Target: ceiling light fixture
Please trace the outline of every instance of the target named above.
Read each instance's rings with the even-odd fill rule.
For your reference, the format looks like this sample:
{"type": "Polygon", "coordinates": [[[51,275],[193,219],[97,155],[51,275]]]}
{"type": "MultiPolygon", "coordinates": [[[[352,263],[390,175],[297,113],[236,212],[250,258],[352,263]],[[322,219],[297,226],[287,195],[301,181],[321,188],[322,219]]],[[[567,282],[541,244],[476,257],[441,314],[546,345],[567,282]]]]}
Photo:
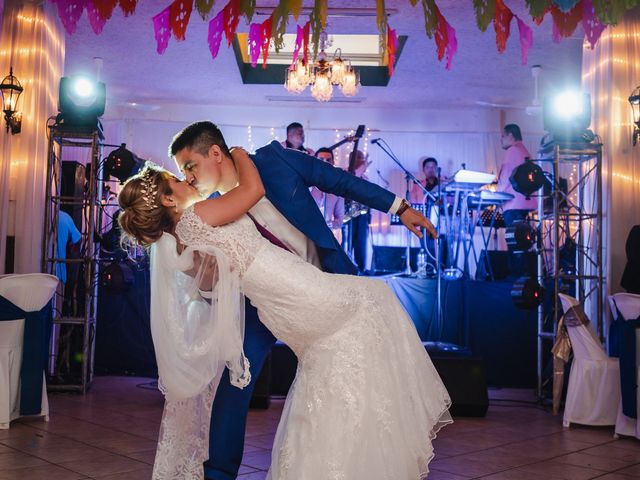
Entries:
{"type": "Polygon", "coordinates": [[[350,61],[341,58],[341,48],[336,50],[331,61],[327,60],[326,49],[330,47],[332,43],[329,39],[327,33],[323,30],[320,35],[319,45],[320,51],[312,64],[307,64],[302,60],[298,59],[287,71],[284,87],[289,92],[295,94],[302,93],[309,85],[312,96],[318,101],[327,102],[333,97],[333,86],[338,86],[344,96],[350,97],[356,95],[360,86],[359,74],[353,68],[350,61]]]}

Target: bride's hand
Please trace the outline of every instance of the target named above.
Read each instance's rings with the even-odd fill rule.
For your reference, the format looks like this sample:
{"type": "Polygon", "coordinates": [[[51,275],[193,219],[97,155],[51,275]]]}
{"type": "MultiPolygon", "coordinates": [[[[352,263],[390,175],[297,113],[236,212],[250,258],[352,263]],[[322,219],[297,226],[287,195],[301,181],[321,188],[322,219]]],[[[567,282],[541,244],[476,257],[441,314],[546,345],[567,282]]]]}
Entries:
{"type": "Polygon", "coordinates": [[[265,189],[255,165],[245,150],[240,148],[235,148],[230,152],[238,174],[238,185],[220,197],[199,202],[195,208],[196,212],[204,222],[214,226],[226,224],[238,219],[259,201],[265,193],[265,189]]]}
{"type": "Polygon", "coordinates": [[[231,156],[234,164],[240,173],[240,169],[244,166],[245,167],[251,166],[255,167],[247,151],[242,147],[238,146],[230,147],[231,156]]]}

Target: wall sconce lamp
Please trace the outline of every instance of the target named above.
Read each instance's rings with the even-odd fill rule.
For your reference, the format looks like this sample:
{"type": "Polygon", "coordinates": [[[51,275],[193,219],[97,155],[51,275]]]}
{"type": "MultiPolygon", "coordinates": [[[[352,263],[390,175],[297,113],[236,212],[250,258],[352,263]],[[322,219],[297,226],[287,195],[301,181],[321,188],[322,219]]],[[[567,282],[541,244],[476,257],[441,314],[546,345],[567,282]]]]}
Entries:
{"type": "Polygon", "coordinates": [[[18,100],[23,90],[23,88],[17,78],[13,74],[12,67],[10,67],[9,75],[4,78],[0,84],[0,93],[2,100],[2,107],[6,123],[6,131],[16,134],[21,132],[22,113],[16,111],[17,109],[18,100]]]}
{"type": "Polygon", "coordinates": [[[640,86],[638,86],[632,93],[628,100],[631,106],[633,113],[634,128],[633,135],[633,145],[636,145],[640,136],[640,86]]]}

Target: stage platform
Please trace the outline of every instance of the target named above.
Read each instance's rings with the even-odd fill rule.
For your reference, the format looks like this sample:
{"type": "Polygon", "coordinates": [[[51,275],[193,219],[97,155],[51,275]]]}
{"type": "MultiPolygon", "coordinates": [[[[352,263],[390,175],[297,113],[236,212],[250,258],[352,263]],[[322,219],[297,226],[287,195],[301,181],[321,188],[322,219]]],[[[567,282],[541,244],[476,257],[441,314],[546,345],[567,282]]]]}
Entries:
{"type": "Polygon", "coordinates": [[[512,302],[510,292],[514,279],[492,282],[463,279],[451,282],[442,281],[443,322],[440,326],[437,320],[436,301],[437,283],[435,279],[425,279],[402,276],[387,276],[381,277],[394,291],[413,321],[422,340],[426,342],[442,342],[457,345],[483,359],[485,363],[488,384],[497,387],[534,387],[536,383],[536,356],[537,312],[516,309],[512,302]]]}
{"type": "MultiPolygon", "coordinates": [[[[492,282],[469,280],[442,283],[444,321],[438,326],[436,311],[436,280],[387,275],[379,278],[390,285],[411,317],[423,342],[441,342],[460,346],[484,361],[488,385],[499,387],[534,387],[536,382],[536,312],[517,310],[510,300],[511,281],[492,282]]],[[[149,300],[148,271],[135,271],[135,283],[125,292],[112,292],[100,287],[96,343],[96,374],[156,375],[155,359],[149,326],[149,300]]],[[[274,371],[274,379],[279,375],[274,371]]]]}

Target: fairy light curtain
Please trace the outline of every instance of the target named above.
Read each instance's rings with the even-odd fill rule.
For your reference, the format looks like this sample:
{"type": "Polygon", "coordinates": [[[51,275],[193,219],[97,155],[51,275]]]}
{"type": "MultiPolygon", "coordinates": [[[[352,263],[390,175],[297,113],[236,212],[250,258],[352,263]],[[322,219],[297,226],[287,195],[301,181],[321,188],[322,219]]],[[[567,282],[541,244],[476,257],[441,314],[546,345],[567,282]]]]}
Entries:
{"type": "Polygon", "coordinates": [[[51,5],[15,0],[4,0],[4,15],[0,37],[0,75],[6,75],[11,64],[24,89],[17,108],[23,112],[22,131],[17,135],[0,134],[0,273],[4,272],[7,235],[15,235],[15,248],[14,267],[16,273],[40,272],[40,266],[45,197],[45,182],[47,154],[46,120],[52,113],[57,111],[57,86],[64,67],[64,32],[51,5]]]}
{"type": "Polygon", "coordinates": [[[640,56],[640,13],[636,10],[627,14],[617,26],[607,29],[593,51],[586,44],[583,50],[583,88],[592,95],[592,128],[603,140],[603,210],[605,226],[604,257],[607,262],[607,289],[611,292],[621,291],[620,282],[626,261],[625,242],[631,226],[640,224],[640,147],[632,147],[633,121],[632,111],[628,101],[629,95],[640,82],[640,64],[637,60],[640,56]]]}

